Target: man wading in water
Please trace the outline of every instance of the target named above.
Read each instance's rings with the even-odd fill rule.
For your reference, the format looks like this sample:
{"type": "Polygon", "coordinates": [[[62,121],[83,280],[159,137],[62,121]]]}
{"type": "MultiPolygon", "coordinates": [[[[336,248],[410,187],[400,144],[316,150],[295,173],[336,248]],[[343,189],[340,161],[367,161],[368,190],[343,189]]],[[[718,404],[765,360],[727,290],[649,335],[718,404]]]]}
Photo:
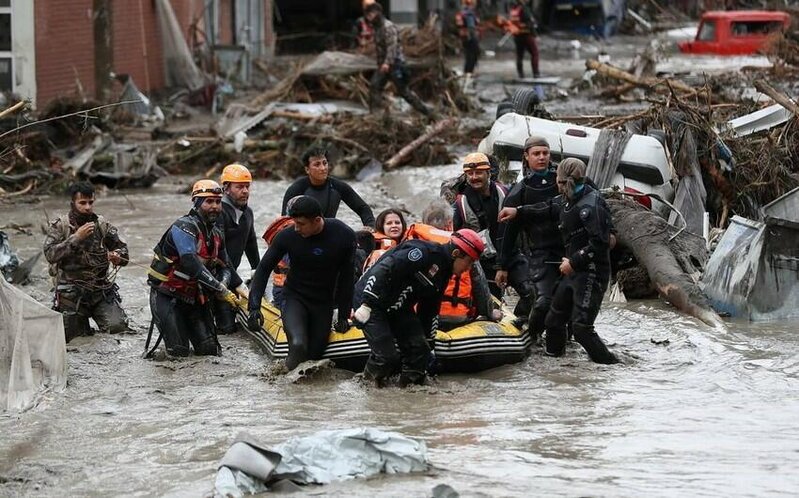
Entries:
{"type": "Polygon", "coordinates": [[[288,256],[292,264],[288,271],[283,293],[282,319],[290,347],[285,366],[291,371],[302,361],[320,359],[327,345],[331,329],[333,308],[338,305],[338,320],[335,327],[338,332],[346,332],[349,327],[348,318],[352,310],[355,251],[356,247],[354,231],[341,221],[330,218],[323,218],[321,206],[314,198],[302,195],[292,201],[288,213],[295,225],[283,229],[276,235],[258,266],[250,290],[248,327],[255,331],[262,326],[261,302],[269,276],[284,256],[288,256]]]}

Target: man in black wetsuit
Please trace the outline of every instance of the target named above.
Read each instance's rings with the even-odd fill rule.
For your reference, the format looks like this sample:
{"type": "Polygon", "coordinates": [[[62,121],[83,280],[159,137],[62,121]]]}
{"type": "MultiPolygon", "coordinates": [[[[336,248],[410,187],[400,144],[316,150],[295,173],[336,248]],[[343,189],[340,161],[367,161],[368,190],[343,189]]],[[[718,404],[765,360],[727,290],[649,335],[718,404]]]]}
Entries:
{"type": "Polygon", "coordinates": [[[468,271],[474,261],[478,260],[484,248],[481,238],[472,230],[464,229],[453,234],[448,244],[442,244],[420,240],[407,240],[388,252],[362,276],[356,285],[354,303],[358,307],[354,314],[356,324],[363,329],[371,350],[364,372],[365,378],[376,382],[379,386],[401,366],[400,385],[421,384],[425,381],[431,343],[435,339],[442,296],[452,275],[468,271]]]}
{"type": "Polygon", "coordinates": [[[285,366],[291,370],[303,361],[320,359],[326,348],[331,329],[333,308],[338,305],[338,318],[335,329],[343,333],[349,328],[348,319],[351,312],[354,278],[355,232],[341,221],[331,218],[323,218],[321,206],[316,200],[308,196],[301,196],[291,202],[289,213],[295,225],[278,232],[259,264],[251,286],[248,306],[249,312],[248,327],[256,331],[264,322],[260,311],[261,303],[269,276],[284,256],[288,255],[292,264],[288,272],[283,292],[282,320],[289,344],[289,351],[285,366]]]}
{"type": "Polygon", "coordinates": [[[601,194],[589,185],[585,176],[586,166],[580,159],[568,158],[560,163],[557,170],[557,185],[561,195],[553,199],[535,204],[504,208],[500,214],[501,221],[509,221],[518,216],[531,223],[558,220],[561,234],[565,242],[565,256],[561,258],[559,269],[562,277],[554,293],[550,309],[545,320],[546,333],[545,354],[552,356],[564,355],[567,338],[566,326],[571,321],[575,340],[583,346],[593,362],[607,364],[618,363],[618,358],[609,351],[596,332],[594,326],[610,276],[610,252],[612,225],[609,210],[601,194]]]}
{"type": "MultiPolygon", "coordinates": [[[[252,270],[256,269],[260,259],[254,227],[254,216],[252,210],[248,205],[249,194],[252,178],[250,171],[242,165],[234,163],[224,167],[221,177],[224,194],[222,200],[222,211],[216,223],[222,231],[229,260],[232,268],[237,269],[245,252],[252,270]]],[[[214,312],[218,334],[229,334],[235,331],[235,309],[222,301],[215,301],[214,312]]]]}
{"type": "Polygon", "coordinates": [[[375,218],[371,209],[365,201],[346,183],[338,179],[329,176],[330,168],[326,149],[317,146],[311,148],[304,153],[302,158],[307,176],[296,180],[285,192],[283,200],[281,214],[287,215],[289,200],[300,195],[305,195],[313,198],[320,204],[324,218],[336,218],[339,206],[342,201],[360,217],[361,221],[365,227],[374,228],[375,218]]]}
{"type": "MultiPolygon", "coordinates": [[[[518,241],[520,234],[524,239],[522,245],[528,259],[530,278],[534,292],[534,300],[531,313],[528,307],[529,319],[529,331],[534,340],[543,334],[545,327],[544,322],[552,300],[552,296],[560,275],[555,261],[560,262],[563,255],[563,244],[556,220],[539,220],[534,223],[522,223],[521,219],[517,218],[508,222],[500,250],[500,270],[496,275],[497,284],[504,285],[508,280],[508,273],[517,257],[519,246],[518,241]]],[[[558,195],[557,181],[557,165],[551,161],[549,143],[545,138],[533,135],[527,139],[524,146],[525,169],[528,173],[523,180],[513,187],[504,201],[504,207],[518,207],[522,205],[549,201],[558,195]]]]}

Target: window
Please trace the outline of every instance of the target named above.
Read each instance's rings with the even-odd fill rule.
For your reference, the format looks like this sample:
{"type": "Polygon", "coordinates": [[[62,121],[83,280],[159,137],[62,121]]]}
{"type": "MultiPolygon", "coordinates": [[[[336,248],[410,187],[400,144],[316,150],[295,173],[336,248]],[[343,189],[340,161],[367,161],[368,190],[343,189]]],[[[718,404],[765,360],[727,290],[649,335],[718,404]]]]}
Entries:
{"type": "Polygon", "coordinates": [[[748,21],[746,22],[733,22],[731,26],[731,31],[732,35],[737,37],[741,36],[766,35],[773,32],[779,31],[782,27],[782,23],[778,21],[748,21]]]}
{"type": "Polygon", "coordinates": [[[699,32],[697,36],[697,41],[715,41],[716,37],[716,21],[703,21],[700,27],[699,32]]]}
{"type": "Polygon", "coordinates": [[[9,91],[13,91],[13,66],[11,16],[10,0],[0,0],[0,92],[9,91]]]}

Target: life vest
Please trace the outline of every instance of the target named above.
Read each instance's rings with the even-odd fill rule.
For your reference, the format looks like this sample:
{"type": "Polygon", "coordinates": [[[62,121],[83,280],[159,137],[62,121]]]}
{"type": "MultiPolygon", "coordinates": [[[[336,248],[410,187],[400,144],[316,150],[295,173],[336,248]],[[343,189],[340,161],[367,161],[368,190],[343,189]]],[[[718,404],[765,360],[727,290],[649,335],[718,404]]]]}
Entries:
{"type": "MultiPolygon", "coordinates": [[[[444,319],[462,320],[464,318],[473,318],[477,316],[477,307],[472,295],[472,285],[471,276],[467,271],[459,275],[452,276],[444,292],[439,312],[439,316],[444,319]]],[[[414,239],[419,239],[443,244],[450,242],[451,232],[439,229],[429,225],[416,223],[409,227],[403,240],[414,239]]]]}
{"type": "Polygon", "coordinates": [[[526,19],[524,7],[518,4],[511,7],[509,12],[510,18],[506,27],[509,33],[515,36],[518,35],[527,34],[531,32],[528,19],[526,19]]]}
{"type": "Polygon", "coordinates": [[[364,17],[359,17],[356,22],[357,36],[358,46],[363,47],[373,42],[374,38],[374,30],[372,27],[364,17]]]}
{"type": "MultiPolygon", "coordinates": [[[[274,220],[266,229],[262,237],[269,246],[277,234],[284,229],[295,224],[290,216],[281,216],[274,220]]],[[[288,257],[286,256],[281,260],[273,271],[272,281],[274,286],[281,287],[285,285],[285,281],[289,270],[289,266],[288,257]]]]}
{"type": "MultiPolygon", "coordinates": [[[[190,303],[198,302],[204,303],[204,299],[199,287],[197,280],[179,270],[180,256],[168,257],[164,253],[160,244],[155,249],[155,253],[148,272],[150,282],[153,287],[167,294],[172,295],[190,303]]],[[[212,237],[211,244],[207,243],[204,231],[198,228],[197,245],[197,256],[205,267],[212,268],[216,266],[225,264],[218,258],[222,244],[222,234],[215,226],[211,233],[212,237]]]]}
{"type": "Polygon", "coordinates": [[[363,272],[364,273],[372,266],[376,263],[379,258],[389,250],[398,244],[395,240],[380,232],[375,232],[373,235],[375,243],[375,248],[369,255],[364,263],[363,272]]]}

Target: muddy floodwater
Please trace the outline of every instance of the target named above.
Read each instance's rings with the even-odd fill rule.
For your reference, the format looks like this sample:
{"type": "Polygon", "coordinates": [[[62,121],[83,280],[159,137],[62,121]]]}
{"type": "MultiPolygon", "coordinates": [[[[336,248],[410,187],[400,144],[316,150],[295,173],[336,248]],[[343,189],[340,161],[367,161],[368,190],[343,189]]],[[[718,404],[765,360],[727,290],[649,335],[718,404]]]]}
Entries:
{"type": "MultiPolygon", "coordinates": [[[[571,344],[565,359],[546,358],[537,349],[526,362],[475,375],[446,375],[423,387],[409,390],[364,388],[346,372],[328,371],[306,383],[295,384],[269,374],[269,361],[245,335],[222,336],[223,357],[160,362],[140,360],[149,317],[144,272],[154,243],[174,219],[188,210],[189,200],[166,181],[149,191],[101,194],[95,208],[119,226],[135,262],[117,276],[126,307],[137,329],[137,334],[80,338],[69,344],[69,380],[66,392],[50,395],[29,413],[0,416],[0,496],[204,496],[212,491],[217,462],[239,432],[246,431],[267,445],[319,430],[367,426],[396,431],[426,440],[434,469],[426,474],[350,481],[306,489],[309,495],[352,496],[430,496],[433,486],[445,482],[464,496],[651,496],[790,495],[799,490],[799,339],[795,324],[754,325],[730,322],[728,332],[714,331],[656,301],[604,306],[597,322],[598,332],[623,359],[624,365],[600,366],[590,363],[578,345],[571,344]]],[[[426,202],[436,195],[438,182],[458,169],[451,167],[411,169],[353,185],[377,211],[392,204],[402,205],[418,216],[426,202]]],[[[287,182],[255,182],[251,201],[259,232],[278,211],[287,182]]],[[[65,198],[53,198],[34,205],[3,206],[3,220],[37,225],[67,208],[65,198]]],[[[43,238],[38,229],[33,237],[14,233],[10,240],[24,258],[36,252],[43,238]]],[[[42,277],[26,289],[41,300],[47,299],[46,281],[42,277]]],[[[342,218],[357,227],[354,215],[342,206],[342,218]]]]}

